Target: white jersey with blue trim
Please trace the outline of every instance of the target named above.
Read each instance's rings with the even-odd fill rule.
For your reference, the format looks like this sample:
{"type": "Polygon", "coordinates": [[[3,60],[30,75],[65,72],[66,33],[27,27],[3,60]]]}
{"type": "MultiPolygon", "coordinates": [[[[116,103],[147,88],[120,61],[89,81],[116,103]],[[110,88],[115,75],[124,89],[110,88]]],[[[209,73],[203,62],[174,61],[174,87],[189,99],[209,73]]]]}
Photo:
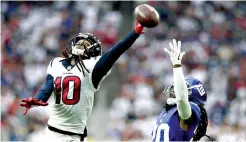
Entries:
{"type": "MultiPolygon", "coordinates": [[[[47,74],[50,74],[53,78],[54,91],[53,95],[54,99],[54,103],[50,104],[52,109],[50,118],[47,124],[58,129],[75,133],[83,134],[85,128],[87,124],[88,119],[91,114],[93,106],[94,100],[94,93],[101,87],[99,83],[98,88],[94,88],[91,77],[92,77],[92,72],[95,65],[101,56],[97,56],[99,57],[88,59],[90,60],[84,60],[85,67],[89,70],[88,74],[85,70],[85,77],[83,74],[76,66],[67,66],[67,69],[62,63],[67,61],[59,57],[52,60],[49,65],[47,70],[47,74]]],[[[110,71],[101,79],[101,83],[107,75],[109,75],[110,71]]]]}

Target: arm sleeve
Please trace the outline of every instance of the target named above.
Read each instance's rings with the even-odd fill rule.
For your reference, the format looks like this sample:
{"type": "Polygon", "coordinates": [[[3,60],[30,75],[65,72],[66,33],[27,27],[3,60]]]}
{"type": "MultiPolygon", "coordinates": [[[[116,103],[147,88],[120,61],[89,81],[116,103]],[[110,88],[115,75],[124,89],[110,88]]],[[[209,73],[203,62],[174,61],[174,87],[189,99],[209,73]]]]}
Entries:
{"type": "Polygon", "coordinates": [[[41,100],[45,102],[47,102],[52,93],[54,88],[53,82],[53,78],[49,73],[46,77],[46,80],[45,81],[39,90],[35,98],[39,100],[41,100]]]}
{"type": "Polygon", "coordinates": [[[191,117],[192,112],[191,111],[191,107],[188,100],[188,90],[183,73],[182,68],[183,67],[178,67],[180,68],[175,68],[173,69],[174,81],[174,90],[177,101],[177,103],[178,113],[181,118],[185,120],[191,117]]]}
{"type": "Polygon", "coordinates": [[[116,60],[128,49],[129,49],[139,36],[139,34],[138,34],[133,31],[132,31],[123,39],[119,42],[113,47],[106,52],[104,54],[99,60],[96,64],[92,72],[92,82],[94,87],[97,88],[100,83],[100,82],[102,79],[108,72],[112,67],[116,60]]]}

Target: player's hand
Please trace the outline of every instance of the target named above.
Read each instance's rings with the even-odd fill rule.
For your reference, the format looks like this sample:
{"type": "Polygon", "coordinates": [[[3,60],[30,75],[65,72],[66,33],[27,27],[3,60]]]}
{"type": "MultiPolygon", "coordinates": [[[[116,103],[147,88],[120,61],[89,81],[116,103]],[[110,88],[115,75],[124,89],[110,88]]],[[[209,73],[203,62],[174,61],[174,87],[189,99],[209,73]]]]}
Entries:
{"type": "Polygon", "coordinates": [[[22,100],[23,103],[20,104],[21,107],[25,107],[26,109],[24,113],[22,114],[25,115],[31,107],[32,106],[46,106],[49,104],[45,102],[44,102],[41,100],[40,100],[30,97],[30,98],[22,100]]]}
{"type": "Polygon", "coordinates": [[[172,43],[171,41],[169,44],[169,46],[171,50],[169,50],[166,48],[164,48],[164,51],[169,54],[171,61],[174,67],[176,66],[180,66],[181,65],[181,61],[183,56],[185,53],[186,52],[181,52],[181,41],[176,42],[176,41],[174,38],[172,43]]]}
{"type": "Polygon", "coordinates": [[[144,32],[144,27],[136,20],[135,32],[139,34],[143,34],[144,32]]]}

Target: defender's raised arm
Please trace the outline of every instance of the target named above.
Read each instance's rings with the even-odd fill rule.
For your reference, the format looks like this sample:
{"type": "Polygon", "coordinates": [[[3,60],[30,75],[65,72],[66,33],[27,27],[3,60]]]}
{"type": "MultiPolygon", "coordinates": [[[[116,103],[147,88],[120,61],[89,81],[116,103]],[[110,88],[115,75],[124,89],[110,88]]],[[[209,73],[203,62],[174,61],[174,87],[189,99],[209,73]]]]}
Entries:
{"type": "Polygon", "coordinates": [[[190,105],[188,99],[188,91],[187,86],[184,75],[182,70],[181,63],[182,58],[185,53],[186,52],[182,52],[181,54],[181,43],[179,40],[177,43],[175,39],[173,39],[173,43],[169,43],[170,49],[171,50],[164,48],[164,51],[168,53],[170,57],[171,61],[173,65],[173,76],[174,88],[174,92],[176,97],[178,112],[180,117],[184,120],[188,119],[191,115],[192,114],[190,105]]]}

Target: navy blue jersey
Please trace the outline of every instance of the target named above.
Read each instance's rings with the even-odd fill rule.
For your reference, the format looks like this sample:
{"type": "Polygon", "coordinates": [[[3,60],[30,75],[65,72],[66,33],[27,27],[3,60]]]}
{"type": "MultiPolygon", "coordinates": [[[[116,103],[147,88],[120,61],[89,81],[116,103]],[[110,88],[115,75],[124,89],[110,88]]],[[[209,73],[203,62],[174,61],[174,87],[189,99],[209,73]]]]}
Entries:
{"type": "Polygon", "coordinates": [[[169,110],[168,111],[164,111],[159,115],[155,126],[152,132],[152,141],[162,141],[166,142],[171,141],[190,141],[193,137],[196,129],[199,124],[200,120],[200,110],[197,104],[190,102],[190,104],[192,111],[192,118],[187,131],[184,131],[180,126],[180,120],[177,108],[177,106],[175,106],[169,110]]]}

